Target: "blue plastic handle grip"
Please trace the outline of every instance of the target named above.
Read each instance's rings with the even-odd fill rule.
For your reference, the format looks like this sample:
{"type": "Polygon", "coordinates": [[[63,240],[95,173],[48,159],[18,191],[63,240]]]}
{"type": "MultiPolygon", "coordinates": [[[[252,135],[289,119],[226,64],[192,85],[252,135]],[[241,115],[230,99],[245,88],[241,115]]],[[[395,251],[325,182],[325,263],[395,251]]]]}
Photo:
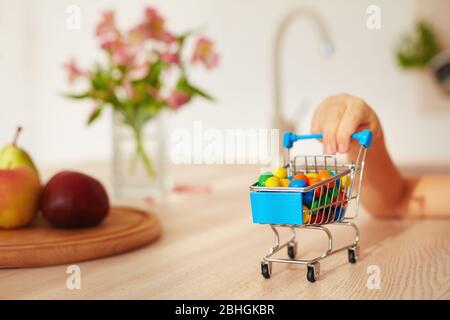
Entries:
{"type": "MultiPolygon", "coordinates": [[[[317,139],[323,139],[323,134],[296,135],[290,132],[286,132],[283,137],[283,147],[290,149],[296,141],[300,140],[317,139]]],[[[372,131],[368,130],[364,130],[359,132],[352,134],[352,139],[358,140],[359,144],[365,148],[369,148],[371,146],[373,137],[372,131]]]]}

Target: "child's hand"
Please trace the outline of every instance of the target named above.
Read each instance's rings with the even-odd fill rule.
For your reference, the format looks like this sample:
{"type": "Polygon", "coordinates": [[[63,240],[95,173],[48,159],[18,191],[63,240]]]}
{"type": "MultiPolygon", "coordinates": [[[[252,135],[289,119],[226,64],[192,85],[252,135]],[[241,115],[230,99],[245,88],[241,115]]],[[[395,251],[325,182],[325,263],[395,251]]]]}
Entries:
{"type": "Polygon", "coordinates": [[[366,102],[359,98],[346,94],[341,94],[334,96],[330,96],[322,102],[316,110],[313,119],[311,129],[311,133],[322,133],[324,137],[323,139],[324,153],[327,154],[344,153],[348,152],[350,147],[351,135],[356,132],[364,129],[368,129],[372,130],[375,140],[381,133],[381,127],[377,115],[366,102]]]}

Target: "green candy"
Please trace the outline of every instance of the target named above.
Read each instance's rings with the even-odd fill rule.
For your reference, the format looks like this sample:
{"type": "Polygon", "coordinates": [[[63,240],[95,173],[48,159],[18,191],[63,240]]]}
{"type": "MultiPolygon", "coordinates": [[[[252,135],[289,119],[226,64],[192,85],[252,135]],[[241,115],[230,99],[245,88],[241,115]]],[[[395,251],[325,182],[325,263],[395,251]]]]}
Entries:
{"type": "Polygon", "coordinates": [[[315,210],[320,206],[319,203],[318,199],[314,199],[311,206],[311,212],[313,215],[317,214],[319,210],[315,210]]]}
{"type": "Polygon", "coordinates": [[[333,187],[328,190],[328,197],[333,198],[331,199],[336,199],[338,197],[340,190],[341,189],[337,186],[333,187]]]}
{"type": "Polygon", "coordinates": [[[327,195],[325,196],[324,194],[321,199],[321,203],[320,201],[321,206],[326,206],[331,204],[332,203],[332,199],[327,195]]]}
{"type": "Polygon", "coordinates": [[[265,186],[265,183],[267,179],[273,176],[274,175],[270,172],[266,172],[262,173],[259,177],[258,184],[258,186],[263,187],[265,186]]]}
{"type": "Polygon", "coordinates": [[[319,205],[319,199],[314,199],[314,200],[311,206],[312,214],[316,214],[318,210],[313,210],[316,209],[319,207],[321,207],[325,206],[326,207],[322,209],[327,209],[326,206],[328,206],[332,203],[332,199],[328,196],[323,195],[321,198],[320,203],[319,205]]]}

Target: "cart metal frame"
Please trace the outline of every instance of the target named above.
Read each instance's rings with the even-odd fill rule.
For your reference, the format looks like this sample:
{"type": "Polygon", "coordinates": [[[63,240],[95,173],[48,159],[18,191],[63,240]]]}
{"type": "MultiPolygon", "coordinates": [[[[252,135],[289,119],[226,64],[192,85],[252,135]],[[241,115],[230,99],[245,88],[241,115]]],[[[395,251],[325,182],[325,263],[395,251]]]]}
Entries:
{"type": "MultiPolygon", "coordinates": [[[[357,217],[359,212],[359,204],[366,153],[372,142],[372,133],[366,130],[355,134],[353,138],[358,140],[361,146],[355,163],[349,163],[339,164],[335,155],[295,156],[291,161],[290,152],[294,141],[323,137],[319,135],[312,135],[298,136],[291,133],[285,134],[284,143],[286,150],[285,158],[288,162],[283,166],[287,169],[289,177],[299,173],[316,173],[322,170],[334,170],[335,175],[331,178],[310,186],[302,188],[260,187],[257,182],[250,186],[250,192],[289,192],[306,194],[308,192],[313,192],[313,199],[318,198],[319,205],[310,211],[309,220],[304,219],[302,224],[274,224],[268,223],[275,236],[275,242],[261,261],[261,273],[266,279],[271,277],[273,263],[287,263],[307,266],[307,280],[314,283],[318,278],[320,273],[320,260],[342,251],[348,250],[348,261],[355,264],[359,258],[359,242],[360,238],[358,226],[350,221],[357,217]],[[296,238],[296,229],[320,230],[327,235],[327,248],[322,254],[310,259],[296,259],[298,244],[296,238]],[[325,226],[330,224],[345,227],[353,230],[354,237],[352,242],[339,248],[334,247],[332,232],[325,226]],[[326,202],[322,205],[322,197],[325,192],[325,198],[329,190],[334,193],[337,186],[337,191],[346,194],[340,199],[326,202]],[[289,240],[283,243],[280,242],[280,235],[277,228],[288,228],[292,231],[289,240]],[[273,256],[286,247],[289,258],[277,258],[273,256]],[[347,207],[350,202],[357,203],[353,215],[348,214],[347,207]],[[341,184],[344,177],[350,181],[341,191],[341,184]],[[313,221],[312,217],[322,211],[322,218],[313,221]]],[[[302,208],[303,218],[306,211],[302,208]]]]}

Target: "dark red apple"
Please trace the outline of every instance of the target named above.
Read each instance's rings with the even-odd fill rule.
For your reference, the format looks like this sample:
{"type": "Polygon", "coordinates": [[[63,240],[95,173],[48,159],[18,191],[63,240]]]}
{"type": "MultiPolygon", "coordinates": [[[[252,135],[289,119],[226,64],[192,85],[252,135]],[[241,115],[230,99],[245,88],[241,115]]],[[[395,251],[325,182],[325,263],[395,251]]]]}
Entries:
{"type": "Polygon", "coordinates": [[[50,179],[44,189],[42,197],[41,208],[43,215],[48,221],[52,225],[59,228],[76,228],[89,227],[97,225],[106,217],[109,211],[109,200],[105,189],[99,181],[91,177],[81,173],[69,171],[64,171],[57,174],[50,179]]]}

